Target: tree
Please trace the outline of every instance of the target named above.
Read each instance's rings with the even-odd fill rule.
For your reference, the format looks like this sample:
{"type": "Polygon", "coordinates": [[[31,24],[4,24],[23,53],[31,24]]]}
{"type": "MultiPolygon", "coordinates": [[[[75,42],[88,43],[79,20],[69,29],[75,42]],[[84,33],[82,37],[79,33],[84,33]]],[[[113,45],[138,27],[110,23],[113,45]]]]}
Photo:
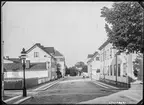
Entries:
{"type": "Polygon", "coordinates": [[[121,52],[125,51],[128,53],[134,52],[139,52],[143,53],[144,49],[143,44],[142,42],[144,41],[143,36],[143,27],[144,29],[143,19],[144,11],[141,5],[137,2],[122,2],[118,3],[114,3],[112,6],[112,8],[103,7],[101,13],[101,17],[104,17],[107,23],[106,25],[105,23],[105,27],[108,37],[108,38],[110,42],[114,47],[115,48],[121,52]]]}
{"type": "Polygon", "coordinates": [[[143,55],[141,54],[139,54],[136,58],[134,62],[133,61],[134,66],[133,67],[134,71],[133,72],[136,77],[138,77],[138,72],[143,68],[141,68],[143,65],[142,61],[143,63],[143,55]]]}
{"type": "Polygon", "coordinates": [[[60,70],[61,66],[58,62],[57,67],[57,69],[56,74],[57,72],[57,77],[60,78],[62,77],[61,71],[60,70]]]}
{"type": "Polygon", "coordinates": [[[83,65],[85,66],[83,67],[82,72],[88,72],[87,67],[87,65],[83,65]]]}
{"type": "Polygon", "coordinates": [[[70,73],[70,69],[66,67],[66,75],[69,75],[70,73]]]}
{"type": "Polygon", "coordinates": [[[75,65],[75,66],[77,69],[80,76],[82,72],[82,68],[83,69],[85,65],[84,62],[80,61],[81,62],[77,62],[75,65]]]}

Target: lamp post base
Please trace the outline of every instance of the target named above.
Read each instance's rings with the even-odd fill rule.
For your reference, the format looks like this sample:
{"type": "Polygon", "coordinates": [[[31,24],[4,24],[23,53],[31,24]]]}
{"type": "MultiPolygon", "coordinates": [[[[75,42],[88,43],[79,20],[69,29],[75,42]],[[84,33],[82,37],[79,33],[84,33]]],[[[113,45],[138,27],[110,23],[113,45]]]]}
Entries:
{"type": "Polygon", "coordinates": [[[23,90],[23,97],[27,97],[27,92],[25,87],[23,90]]]}

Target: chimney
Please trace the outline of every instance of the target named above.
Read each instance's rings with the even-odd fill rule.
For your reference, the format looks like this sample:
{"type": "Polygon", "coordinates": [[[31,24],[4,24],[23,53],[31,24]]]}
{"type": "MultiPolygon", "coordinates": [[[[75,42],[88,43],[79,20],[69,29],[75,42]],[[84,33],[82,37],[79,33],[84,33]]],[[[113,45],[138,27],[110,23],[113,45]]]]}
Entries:
{"type": "Polygon", "coordinates": [[[26,68],[29,69],[30,67],[30,60],[26,60],[26,68]]]}

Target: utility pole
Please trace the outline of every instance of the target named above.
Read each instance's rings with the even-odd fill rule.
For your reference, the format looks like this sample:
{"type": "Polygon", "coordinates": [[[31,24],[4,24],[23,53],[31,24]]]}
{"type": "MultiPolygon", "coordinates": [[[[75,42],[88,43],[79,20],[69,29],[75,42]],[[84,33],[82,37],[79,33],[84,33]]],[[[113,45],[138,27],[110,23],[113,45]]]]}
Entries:
{"type": "MultiPolygon", "coordinates": [[[[1,67],[1,96],[2,94],[1,98],[2,96],[2,100],[3,102],[4,92],[4,70],[3,63],[4,49],[4,45],[3,36],[2,39],[1,45],[2,49],[2,57],[1,62],[2,60],[1,67]]],[[[2,8],[6,2],[7,1],[2,1],[1,4],[1,10],[2,8]]],[[[3,35],[3,29],[2,31],[2,37],[3,35]]],[[[2,21],[1,20],[1,25],[2,25],[2,21]]],[[[4,26],[2,26],[2,27],[3,27],[4,26]]]]}

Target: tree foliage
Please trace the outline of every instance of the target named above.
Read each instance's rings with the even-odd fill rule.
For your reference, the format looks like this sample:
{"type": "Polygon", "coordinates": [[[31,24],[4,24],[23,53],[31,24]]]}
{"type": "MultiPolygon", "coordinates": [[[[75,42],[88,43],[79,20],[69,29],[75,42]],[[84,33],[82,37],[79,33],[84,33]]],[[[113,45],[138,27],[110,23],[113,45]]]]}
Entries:
{"type": "Polygon", "coordinates": [[[57,77],[60,78],[62,77],[62,74],[60,70],[61,68],[61,66],[58,62],[57,67],[57,69],[56,74],[57,72],[57,77]]]}
{"type": "Polygon", "coordinates": [[[85,64],[83,63],[85,62],[79,61],[81,62],[77,62],[75,65],[75,67],[79,68],[83,68],[85,64]]]}
{"type": "Polygon", "coordinates": [[[113,46],[121,52],[125,51],[128,53],[134,52],[134,51],[143,53],[143,47],[144,49],[142,42],[143,42],[142,39],[144,25],[143,22],[144,21],[143,17],[144,11],[140,4],[137,2],[121,2],[119,3],[114,3],[112,6],[112,8],[103,7],[101,13],[101,17],[104,17],[107,24],[105,24],[105,28],[109,39],[113,46]]]}
{"type": "Polygon", "coordinates": [[[142,65],[143,63],[143,55],[141,54],[139,54],[136,58],[134,62],[133,61],[134,66],[133,67],[134,71],[133,72],[136,77],[138,76],[138,72],[140,71],[142,66],[144,65],[142,65]]]}
{"type": "Polygon", "coordinates": [[[82,72],[88,72],[88,69],[86,64],[82,69],[82,72]]]}

